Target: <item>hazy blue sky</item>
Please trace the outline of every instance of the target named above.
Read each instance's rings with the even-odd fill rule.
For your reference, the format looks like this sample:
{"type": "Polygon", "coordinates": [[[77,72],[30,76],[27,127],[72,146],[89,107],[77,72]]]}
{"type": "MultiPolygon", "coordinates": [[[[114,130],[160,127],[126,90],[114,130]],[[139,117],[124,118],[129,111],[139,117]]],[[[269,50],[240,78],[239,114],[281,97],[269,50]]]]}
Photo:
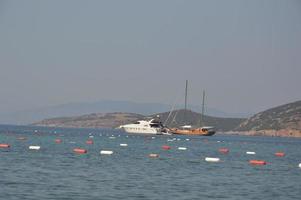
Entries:
{"type": "Polygon", "coordinates": [[[200,104],[202,90],[206,88],[208,106],[231,112],[253,112],[301,99],[301,0],[230,0],[224,1],[178,0],[153,0],[149,1],[137,0],[77,1],[73,0],[25,1],[1,0],[0,6],[0,112],[12,111],[71,102],[97,101],[102,99],[125,100],[140,102],[155,102],[172,104],[179,94],[184,94],[185,79],[189,79],[189,103],[200,104]]]}

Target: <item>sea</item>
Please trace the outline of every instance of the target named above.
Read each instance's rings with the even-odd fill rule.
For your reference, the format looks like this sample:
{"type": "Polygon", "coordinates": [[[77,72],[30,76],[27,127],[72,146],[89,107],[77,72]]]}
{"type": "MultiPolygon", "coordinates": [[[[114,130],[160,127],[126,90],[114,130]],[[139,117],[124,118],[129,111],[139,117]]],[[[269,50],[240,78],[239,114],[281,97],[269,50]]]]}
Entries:
{"type": "Polygon", "coordinates": [[[9,144],[10,148],[0,148],[0,199],[23,200],[43,200],[50,199],[67,200],[126,199],[131,200],[152,199],[188,200],[211,199],[274,199],[301,199],[301,169],[298,165],[301,161],[301,139],[294,138],[227,135],[218,133],[210,137],[198,136],[182,136],[178,135],[150,136],[127,134],[121,130],[107,129],[79,129],[0,125],[0,144],[9,144]],[[249,160],[266,160],[266,165],[250,165],[249,160]],[[88,150],[84,155],[73,152],[73,148],[82,148],[88,150]],[[205,162],[206,157],[220,158],[220,162],[205,162]],[[101,150],[113,151],[112,155],[100,155],[101,150]],[[275,156],[275,152],[285,152],[284,157],[275,156]],[[220,153],[219,148],[227,148],[229,153],[220,153]],[[28,146],[40,146],[40,150],[31,150],[28,146]],[[171,148],[166,150],[161,147],[165,144],[171,148]],[[152,158],[148,154],[158,154],[158,157],[152,158]],[[86,140],[93,140],[93,144],[86,144],[86,140]],[[255,152],[255,155],[246,154],[246,152],[255,152]],[[56,143],[55,139],[61,139],[61,143],[56,143]],[[178,147],[186,147],[180,151],[178,147]],[[127,144],[127,146],[120,146],[120,144],[127,144]]]}

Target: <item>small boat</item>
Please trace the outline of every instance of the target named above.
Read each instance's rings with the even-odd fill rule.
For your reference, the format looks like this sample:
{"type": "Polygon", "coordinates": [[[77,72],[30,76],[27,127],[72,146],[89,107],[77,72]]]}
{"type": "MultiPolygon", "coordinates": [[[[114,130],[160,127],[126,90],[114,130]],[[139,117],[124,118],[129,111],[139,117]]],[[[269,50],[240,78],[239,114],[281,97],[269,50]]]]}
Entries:
{"type": "Polygon", "coordinates": [[[160,120],[155,118],[151,118],[150,120],[140,120],[136,122],[131,124],[122,125],[118,128],[124,129],[123,130],[128,133],[147,134],[155,134],[157,135],[168,134],[167,129],[165,128],[160,120]]]}
{"type": "Polygon", "coordinates": [[[201,127],[197,128],[193,128],[189,125],[185,125],[180,128],[170,128],[169,131],[174,134],[189,135],[194,135],[207,136],[211,136],[215,134],[215,132],[214,127],[206,126],[201,127]]]}
{"type": "MultiPolygon", "coordinates": [[[[169,131],[174,134],[189,135],[194,135],[207,136],[211,136],[215,134],[215,132],[214,127],[210,126],[192,127],[194,126],[189,125],[185,125],[178,128],[169,128],[169,131]]],[[[204,105],[205,95],[205,91],[203,91],[203,95],[202,112],[201,117],[200,124],[203,124],[204,112],[204,105]]],[[[187,107],[187,90],[188,82],[186,79],[185,96],[185,110],[184,114],[186,113],[187,107]]]]}

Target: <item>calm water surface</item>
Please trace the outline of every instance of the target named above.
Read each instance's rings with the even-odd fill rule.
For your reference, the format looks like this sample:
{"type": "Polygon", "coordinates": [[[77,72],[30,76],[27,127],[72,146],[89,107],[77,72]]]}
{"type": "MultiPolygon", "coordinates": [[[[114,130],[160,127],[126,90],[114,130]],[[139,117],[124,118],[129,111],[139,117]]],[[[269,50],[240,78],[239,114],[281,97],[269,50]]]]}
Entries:
{"type": "Polygon", "coordinates": [[[0,143],[8,143],[12,146],[8,149],[0,149],[0,199],[103,199],[107,200],[114,199],[216,199],[301,199],[301,170],[298,166],[301,161],[301,139],[266,137],[227,136],[219,134],[209,137],[165,136],[148,136],[128,135],[118,130],[104,129],[71,129],[43,128],[20,126],[0,126],[0,143]],[[251,159],[263,159],[269,163],[264,166],[252,166],[247,162],[251,159]],[[73,153],[73,149],[78,147],[88,149],[88,154],[80,155],[73,153]],[[219,157],[222,161],[218,163],[209,163],[204,161],[205,157],[219,157]],[[108,156],[100,155],[100,150],[112,150],[115,154],[108,156]],[[28,150],[29,145],[41,145],[40,151],[28,150]],[[218,152],[218,149],[223,147],[228,148],[230,152],[224,155],[218,152]],[[278,151],[282,151],[286,153],[285,157],[277,157],[273,154],[278,151]],[[160,158],[148,158],[149,153],[158,153],[160,158]],[[85,143],[89,137],[93,137],[94,145],[89,145],[85,143]],[[171,150],[162,150],[161,145],[171,145],[171,150]],[[54,141],[57,137],[62,139],[62,143],[57,145],[54,141]],[[246,155],[246,151],[255,151],[257,155],[246,155]],[[187,147],[187,151],[179,151],[177,147],[187,147]],[[119,143],[127,143],[128,147],[120,147],[119,143]],[[26,140],[20,140],[19,137],[26,137],[26,140]],[[167,141],[173,138],[178,138],[173,141],[167,141]]]}

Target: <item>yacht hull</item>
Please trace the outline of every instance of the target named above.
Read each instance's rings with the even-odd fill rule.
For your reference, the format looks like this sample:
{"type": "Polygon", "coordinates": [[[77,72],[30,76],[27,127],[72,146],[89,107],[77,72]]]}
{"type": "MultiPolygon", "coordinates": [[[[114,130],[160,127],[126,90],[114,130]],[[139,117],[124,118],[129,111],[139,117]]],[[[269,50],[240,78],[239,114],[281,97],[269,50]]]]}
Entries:
{"type": "Polygon", "coordinates": [[[200,128],[195,129],[191,129],[187,130],[188,129],[183,129],[171,128],[169,131],[173,134],[187,135],[191,135],[206,136],[211,136],[215,134],[215,131],[213,130],[208,130],[210,131],[207,130],[205,131],[200,128]]]}

